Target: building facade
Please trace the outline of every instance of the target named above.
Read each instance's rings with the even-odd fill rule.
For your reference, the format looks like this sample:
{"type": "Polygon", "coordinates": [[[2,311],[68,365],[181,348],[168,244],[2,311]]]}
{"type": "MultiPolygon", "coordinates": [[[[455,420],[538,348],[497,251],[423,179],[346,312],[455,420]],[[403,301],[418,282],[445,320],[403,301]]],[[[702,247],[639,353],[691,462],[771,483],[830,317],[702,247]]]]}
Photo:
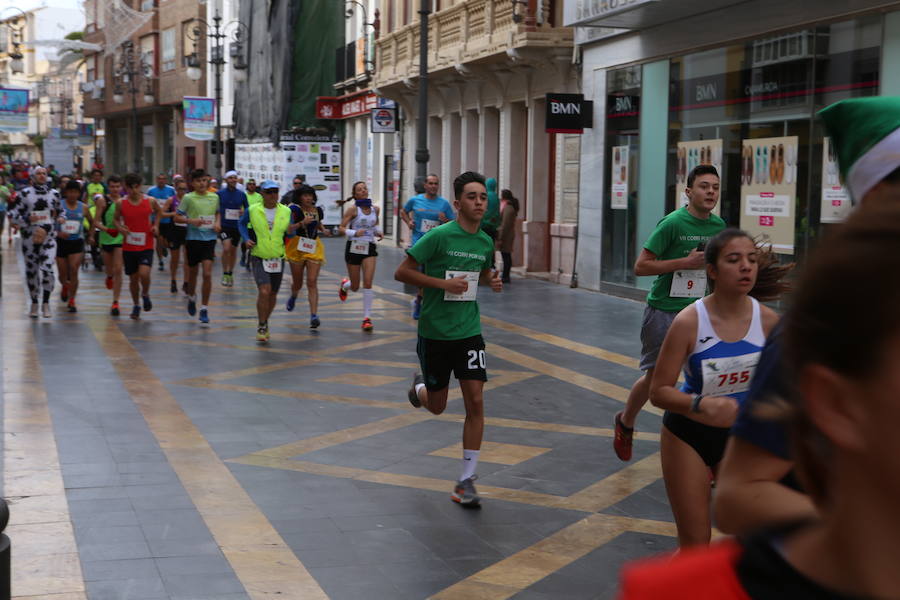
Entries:
{"type": "Polygon", "coordinates": [[[195,40],[194,31],[207,16],[207,5],[190,0],[87,0],[85,4],[87,21],[84,40],[102,45],[104,50],[87,54],[87,80],[84,85],[86,114],[101,122],[104,135],[104,165],[107,172],[124,173],[139,167],[145,182],[151,182],[156,172],[182,173],[194,168],[209,168],[207,142],[190,139],[184,135],[182,99],[186,96],[206,96],[208,72],[203,68],[201,78],[194,82],[187,75],[187,58],[197,51],[201,67],[205,67],[208,54],[205,39],[195,40]],[[133,49],[132,71],[138,73],[132,82],[122,63],[129,42],[133,49]]]}
{"type": "MultiPolygon", "coordinates": [[[[429,116],[427,123],[417,123],[419,35],[418,0],[384,1],[380,3],[381,34],[376,43],[376,69],[373,86],[378,95],[395,101],[401,110],[401,131],[383,145],[395,156],[401,157],[399,207],[414,193],[416,130],[427,126],[429,154],[428,170],[441,176],[441,195],[452,200],[452,181],[460,172],[474,169],[498,180],[500,189],[509,189],[520,201],[520,227],[514,261],[526,271],[567,284],[572,277],[577,220],[580,139],[577,135],[551,134],[545,131],[546,93],[578,92],[578,72],[572,62],[573,30],[562,26],[563,2],[551,0],[441,0],[433,3],[434,12],[429,16],[428,79],[429,116]]],[[[404,243],[408,232],[398,226],[398,243],[404,243]]]]}
{"type": "Polygon", "coordinates": [[[581,286],[642,298],[652,279],[634,277],[633,264],[650,232],[664,215],[682,204],[686,175],[695,164],[712,163],[721,173],[720,213],[729,225],[740,227],[772,245],[785,261],[800,260],[830,225],[844,219],[851,202],[839,180],[833,152],[815,113],[835,101],[858,96],[900,94],[900,3],[874,0],[801,2],[710,0],[573,0],[566,3],[565,24],[575,26],[585,97],[594,101],[594,126],[582,138],[577,270],[581,286]]]}

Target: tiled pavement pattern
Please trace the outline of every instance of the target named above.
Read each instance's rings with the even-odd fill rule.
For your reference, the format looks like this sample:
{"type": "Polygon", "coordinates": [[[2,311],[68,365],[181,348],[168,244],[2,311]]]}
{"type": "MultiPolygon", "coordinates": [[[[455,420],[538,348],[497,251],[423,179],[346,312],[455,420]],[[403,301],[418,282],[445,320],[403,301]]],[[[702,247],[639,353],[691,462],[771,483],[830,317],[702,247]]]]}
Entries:
{"type": "MultiPolygon", "coordinates": [[[[320,281],[322,328],[309,331],[304,297],[292,314],[283,310],[288,277],[272,322],[272,341],[267,347],[255,344],[255,292],[249,275],[239,269],[234,289],[214,285],[209,328],[186,316],[183,300],[168,293],[168,275],[154,271],[153,310],[139,322],[106,316],[110,297],[99,272],[84,273],[78,315],[66,315],[54,291],[54,317],[34,322],[26,318],[22,281],[12,249],[5,248],[2,306],[3,492],[10,502],[15,596],[64,600],[297,598],[370,599],[566,599],[615,597],[618,570],[624,561],[674,547],[674,531],[660,475],[658,449],[659,411],[644,411],[632,463],[620,463],[612,453],[610,425],[635,377],[642,304],[530,280],[515,280],[502,295],[479,291],[491,378],[486,391],[487,428],[479,470],[483,509],[465,511],[448,498],[459,467],[462,408],[458,391],[453,392],[447,413],[439,417],[411,409],[405,395],[416,364],[414,323],[409,317],[409,298],[391,276],[402,252],[384,247],[379,258],[373,335],[360,332],[361,298],[353,293],[346,305],[337,302],[336,285],[344,270],[340,240],[326,240],[329,262],[320,281]]],[[[130,308],[125,284],[123,314],[130,308]]]]}

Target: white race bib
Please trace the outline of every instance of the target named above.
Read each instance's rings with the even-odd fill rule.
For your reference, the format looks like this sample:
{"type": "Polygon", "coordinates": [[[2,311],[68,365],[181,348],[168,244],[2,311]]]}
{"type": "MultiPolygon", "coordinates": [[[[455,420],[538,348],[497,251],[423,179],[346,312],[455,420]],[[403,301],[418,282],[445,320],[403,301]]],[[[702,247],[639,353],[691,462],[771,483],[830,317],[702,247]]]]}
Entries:
{"type": "Polygon", "coordinates": [[[273,259],[262,259],[263,267],[264,271],[268,273],[282,273],[282,258],[275,258],[273,259]]]}
{"type": "Polygon", "coordinates": [[[748,354],[734,357],[714,358],[705,359],[701,361],[701,366],[703,381],[702,396],[720,396],[748,391],[757,364],[759,360],[760,352],[754,352],[748,354]]]}
{"type": "Polygon", "coordinates": [[[702,269],[696,270],[674,271],[669,296],[679,298],[701,298],[705,295],[707,283],[707,278],[706,271],[702,269]]]}
{"type": "Polygon", "coordinates": [[[241,217],[241,213],[240,209],[225,209],[225,220],[239,220],[241,217]]]}
{"type": "Polygon", "coordinates": [[[297,249],[299,252],[309,254],[315,252],[317,247],[316,240],[310,239],[311,238],[300,237],[298,240],[297,249]]]}
{"type": "Polygon", "coordinates": [[[32,223],[35,225],[46,225],[51,224],[51,218],[49,210],[42,210],[38,211],[33,211],[32,214],[34,216],[38,218],[32,223]]]}
{"type": "Polygon", "coordinates": [[[199,217],[201,222],[200,229],[213,229],[215,220],[215,215],[203,215],[199,217]]]}
{"type": "Polygon", "coordinates": [[[126,237],[126,244],[134,246],[144,246],[146,239],[146,232],[129,232],[126,237]]]}
{"type": "Polygon", "coordinates": [[[175,225],[179,227],[187,227],[187,223],[183,223],[175,222],[175,225]]]}
{"type": "Polygon", "coordinates": [[[81,225],[81,221],[77,220],[68,220],[61,225],[61,230],[68,235],[75,235],[79,233],[81,225]]]}
{"type": "Polygon", "coordinates": [[[350,248],[350,252],[354,254],[369,255],[369,242],[365,241],[351,241],[350,248]]]}
{"type": "Polygon", "coordinates": [[[440,225],[440,223],[438,220],[428,219],[421,219],[421,229],[422,233],[425,233],[436,227],[440,225]]]}
{"type": "Polygon", "coordinates": [[[453,294],[445,290],[444,301],[474,301],[476,298],[480,273],[476,271],[450,271],[448,270],[445,275],[445,279],[452,279],[464,275],[468,283],[468,287],[466,291],[461,294],[453,294]]]}

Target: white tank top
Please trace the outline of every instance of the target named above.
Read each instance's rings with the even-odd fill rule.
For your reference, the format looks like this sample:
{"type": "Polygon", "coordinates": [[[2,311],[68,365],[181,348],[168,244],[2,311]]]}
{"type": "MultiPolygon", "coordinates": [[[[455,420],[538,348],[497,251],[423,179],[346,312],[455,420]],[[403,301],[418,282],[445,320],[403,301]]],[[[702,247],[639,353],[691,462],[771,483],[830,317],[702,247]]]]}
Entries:
{"type": "Polygon", "coordinates": [[[364,214],[362,207],[357,207],[357,213],[355,218],[351,220],[349,228],[357,231],[362,230],[366,230],[363,235],[353,238],[353,241],[362,242],[375,242],[375,229],[378,219],[375,207],[373,206],[369,214],[364,214]]]}

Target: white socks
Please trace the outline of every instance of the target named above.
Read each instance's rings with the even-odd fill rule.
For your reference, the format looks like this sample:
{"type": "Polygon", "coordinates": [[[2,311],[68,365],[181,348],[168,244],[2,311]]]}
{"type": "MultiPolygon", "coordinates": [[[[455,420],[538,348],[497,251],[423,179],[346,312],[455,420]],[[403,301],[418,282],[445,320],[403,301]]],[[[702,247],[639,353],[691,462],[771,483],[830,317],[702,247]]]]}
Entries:
{"type": "Polygon", "coordinates": [[[374,291],[371,289],[363,289],[363,298],[364,318],[369,318],[370,316],[373,301],[374,297],[374,291]]]}
{"type": "Polygon", "coordinates": [[[480,451],[464,449],[463,452],[462,471],[459,480],[463,481],[475,475],[480,451]]]}

